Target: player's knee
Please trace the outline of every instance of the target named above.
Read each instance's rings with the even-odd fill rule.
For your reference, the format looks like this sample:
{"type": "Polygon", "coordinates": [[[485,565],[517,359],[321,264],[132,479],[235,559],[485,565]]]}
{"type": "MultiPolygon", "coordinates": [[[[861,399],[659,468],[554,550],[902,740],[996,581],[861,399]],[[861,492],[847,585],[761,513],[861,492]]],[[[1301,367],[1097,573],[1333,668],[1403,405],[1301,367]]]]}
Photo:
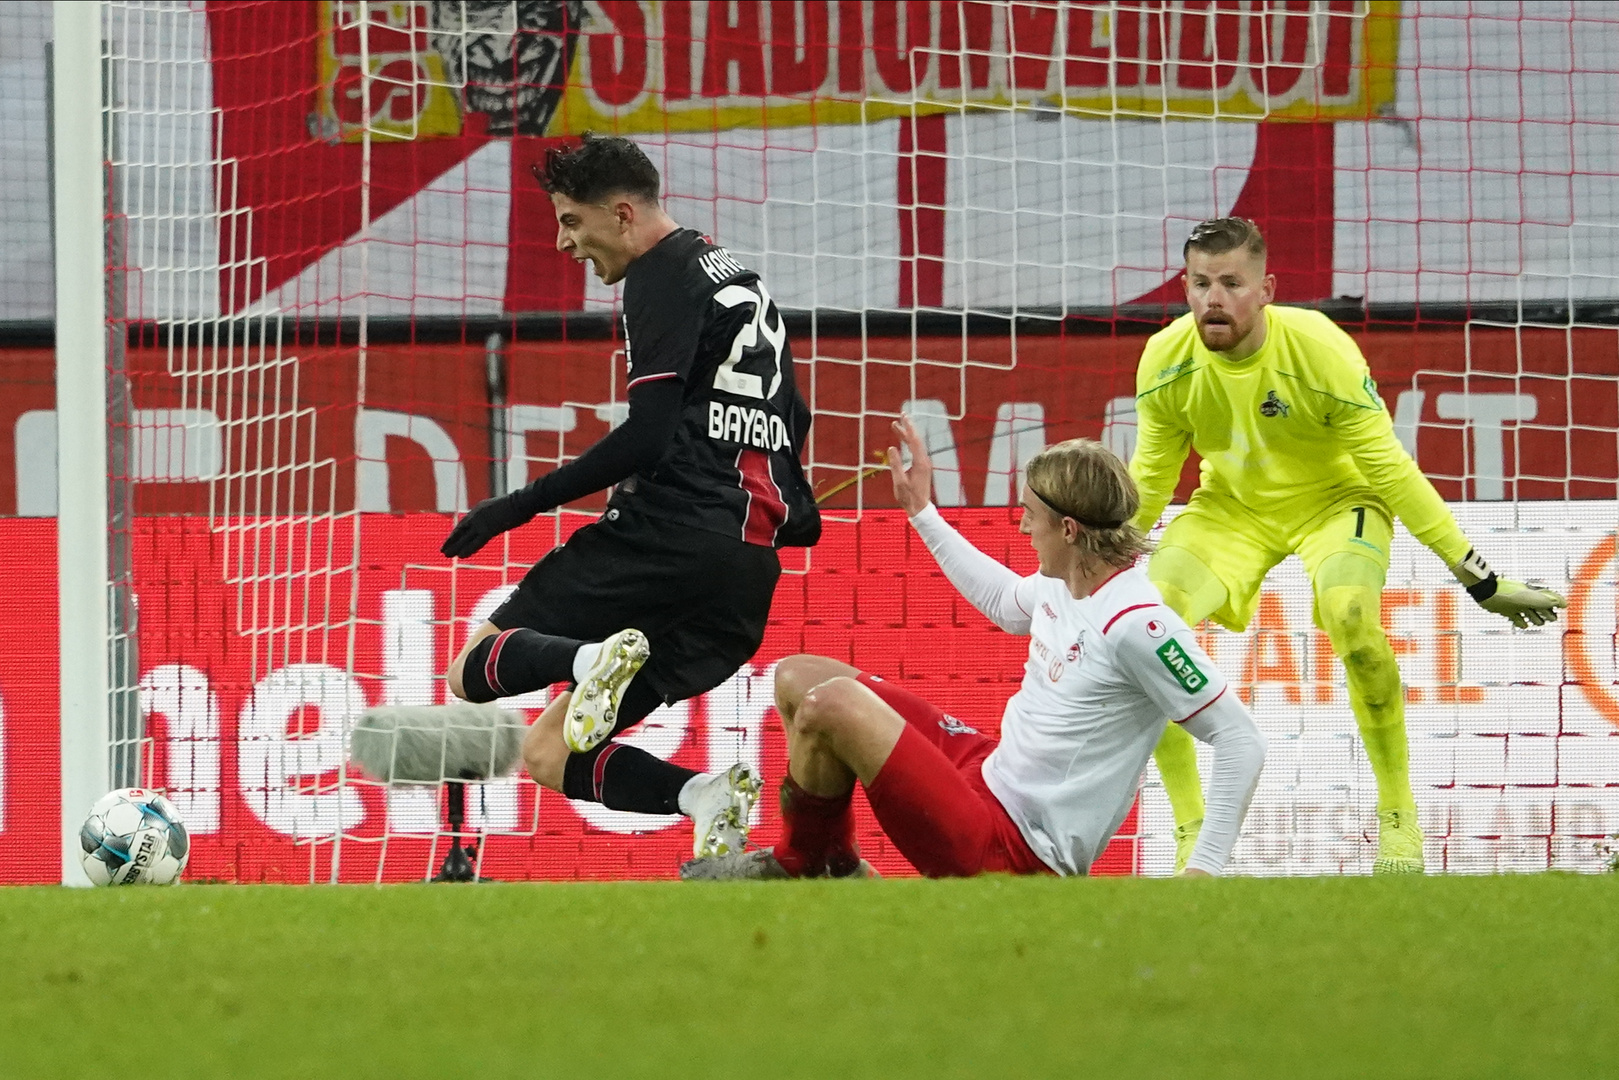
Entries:
{"type": "Polygon", "coordinates": [[[1194,624],[1201,621],[1227,601],[1228,593],[1225,586],[1209,567],[1193,553],[1183,548],[1168,546],[1159,548],[1148,563],[1147,576],[1163,597],[1165,604],[1188,622],[1194,624]]]}
{"type": "Polygon", "coordinates": [[[451,693],[457,698],[463,700],[468,700],[466,689],[462,678],[463,670],[463,665],[458,662],[451,666],[446,676],[447,685],[451,693]]]}
{"type": "Polygon", "coordinates": [[[784,658],[776,664],[774,675],[774,692],[777,709],[785,725],[791,729],[795,724],[796,714],[806,694],[815,687],[846,670],[846,666],[827,658],[808,654],[800,654],[784,658]]]}
{"type": "Polygon", "coordinates": [[[487,703],[496,700],[498,695],[481,675],[490,650],[496,639],[492,636],[485,636],[470,645],[452,665],[447,673],[447,683],[452,693],[458,698],[475,703],[487,703]],[[469,676],[469,668],[473,674],[469,676]]]}
{"type": "Polygon", "coordinates": [[[1323,627],[1332,643],[1345,651],[1363,649],[1384,637],[1381,625],[1380,599],[1374,591],[1365,586],[1331,586],[1320,594],[1317,604],[1323,627]]]}
{"type": "Polygon", "coordinates": [[[807,681],[816,657],[804,653],[783,658],[775,665],[773,680],[774,692],[779,711],[783,711],[785,717],[784,705],[789,709],[795,707],[812,684],[807,681]]]}
{"type": "Polygon", "coordinates": [[[476,703],[485,703],[495,700],[497,696],[477,674],[481,672],[489,651],[500,631],[492,623],[484,623],[475,631],[473,636],[451,664],[446,674],[446,682],[451,692],[456,698],[476,703]],[[473,675],[468,675],[469,667],[473,675]]]}
{"type": "Polygon", "coordinates": [[[864,704],[869,693],[857,680],[846,676],[834,676],[807,690],[802,696],[795,712],[794,728],[798,733],[814,737],[834,737],[857,720],[860,705],[864,704]]]}
{"type": "Polygon", "coordinates": [[[1161,582],[1156,584],[1165,604],[1178,614],[1190,609],[1192,596],[1175,584],[1161,582]]]}
{"type": "Polygon", "coordinates": [[[1381,624],[1380,598],[1377,592],[1368,586],[1332,586],[1322,592],[1318,600],[1318,608],[1323,627],[1336,652],[1351,675],[1372,676],[1395,661],[1381,624]]]}

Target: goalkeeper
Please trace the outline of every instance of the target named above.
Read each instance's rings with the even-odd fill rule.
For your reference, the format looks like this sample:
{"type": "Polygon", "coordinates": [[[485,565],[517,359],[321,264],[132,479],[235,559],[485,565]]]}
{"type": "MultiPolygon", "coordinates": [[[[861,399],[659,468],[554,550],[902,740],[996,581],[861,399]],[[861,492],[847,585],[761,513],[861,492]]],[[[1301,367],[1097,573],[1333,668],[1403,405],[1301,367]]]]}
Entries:
{"type": "MultiPolygon", "coordinates": [[[[1266,272],[1265,243],[1257,227],[1242,218],[1223,218],[1199,223],[1185,244],[1184,286],[1191,311],[1148,340],[1137,373],[1138,442],[1129,468],[1142,497],[1135,523],[1145,531],[1156,523],[1172,495],[1190,448],[1202,457],[1200,481],[1184,511],[1168,526],[1148,567],[1148,576],[1187,625],[1209,618],[1236,632],[1248,626],[1266,573],[1288,555],[1297,552],[1312,582],[1315,620],[1345,666],[1350,700],[1378,786],[1379,839],[1373,873],[1422,873],[1423,847],[1410,780],[1400,671],[1382,626],[1380,609],[1395,515],[1449,567],[1476,602],[1521,628],[1551,622],[1566,601],[1555,592],[1498,578],[1474,551],[1446,506],[1397,439],[1365,360],[1351,338],[1319,312],[1271,304],[1276,280],[1266,272]]],[[[1193,741],[1171,725],[1154,753],[1176,819],[1177,871],[1195,845],[1204,812],[1193,741]]]]}

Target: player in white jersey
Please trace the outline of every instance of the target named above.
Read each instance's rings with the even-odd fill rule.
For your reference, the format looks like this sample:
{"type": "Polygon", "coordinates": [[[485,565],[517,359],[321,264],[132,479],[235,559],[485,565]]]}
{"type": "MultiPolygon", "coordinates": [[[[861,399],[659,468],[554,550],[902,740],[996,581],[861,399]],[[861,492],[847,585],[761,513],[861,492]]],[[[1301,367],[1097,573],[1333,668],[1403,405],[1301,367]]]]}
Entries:
{"type": "Polygon", "coordinates": [[[896,497],[945,573],[965,598],[1005,631],[1031,637],[1022,685],[1005,706],[999,742],[880,677],[827,657],[791,656],[776,667],[776,702],[788,736],[789,770],[781,791],[785,835],[775,847],[694,860],[681,868],[685,879],[847,876],[863,868],[854,842],[851,800],[856,779],[864,786],[876,818],[899,851],[927,877],[964,876],[985,872],[1084,874],[1128,815],[1146,762],[1171,719],[1216,750],[1207,815],[1185,873],[1216,875],[1228,861],[1262,765],[1265,745],[1252,719],[1188,628],[1133,563],[1148,545],[1131,523],[1140,502],[1125,465],[1095,441],[1076,439],[1047,448],[1027,465],[1020,526],[1039,558],[1039,571],[1025,578],[983,553],[947,524],[931,502],[931,465],[916,429],[904,420],[894,426],[913,458],[906,469],[896,448],[888,454],[896,497]]]}

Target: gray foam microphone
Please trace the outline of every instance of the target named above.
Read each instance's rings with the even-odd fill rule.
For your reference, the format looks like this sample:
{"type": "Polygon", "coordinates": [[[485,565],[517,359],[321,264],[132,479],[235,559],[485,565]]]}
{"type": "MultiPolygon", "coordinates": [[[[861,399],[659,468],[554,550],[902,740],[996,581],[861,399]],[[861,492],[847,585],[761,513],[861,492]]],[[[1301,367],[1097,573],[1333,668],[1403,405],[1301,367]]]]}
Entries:
{"type": "Polygon", "coordinates": [[[364,712],[352,732],[348,759],[370,779],[397,784],[435,785],[444,781],[484,779],[505,774],[517,763],[527,725],[524,715],[489,705],[460,702],[441,706],[381,706],[364,712]]]}
{"type": "Polygon", "coordinates": [[[466,782],[500,776],[510,771],[519,758],[527,724],[523,715],[489,704],[457,703],[441,706],[383,706],[365,711],[350,735],[349,761],[369,778],[389,784],[443,785],[449,851],[433,881],[467,882],[481,880],[482,836],[477,837],[474,845],[463,846],[466,782]]]}

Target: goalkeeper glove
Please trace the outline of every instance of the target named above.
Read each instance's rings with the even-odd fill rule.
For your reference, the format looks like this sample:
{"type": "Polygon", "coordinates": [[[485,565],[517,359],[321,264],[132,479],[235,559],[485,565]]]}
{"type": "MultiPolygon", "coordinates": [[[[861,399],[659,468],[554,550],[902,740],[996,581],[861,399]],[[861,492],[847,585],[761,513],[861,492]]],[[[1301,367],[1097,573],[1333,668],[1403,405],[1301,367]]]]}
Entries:
{"type": "Polygon", "coordinates": [[[1466,557],[1450,569],[1472,598],[1486,610],[1505,617],[1520,629],[1556,621],[1558,608],[1567,607],[1563,596],[1551,590],[1499,578],[1471,548],[1466,557]]]}

